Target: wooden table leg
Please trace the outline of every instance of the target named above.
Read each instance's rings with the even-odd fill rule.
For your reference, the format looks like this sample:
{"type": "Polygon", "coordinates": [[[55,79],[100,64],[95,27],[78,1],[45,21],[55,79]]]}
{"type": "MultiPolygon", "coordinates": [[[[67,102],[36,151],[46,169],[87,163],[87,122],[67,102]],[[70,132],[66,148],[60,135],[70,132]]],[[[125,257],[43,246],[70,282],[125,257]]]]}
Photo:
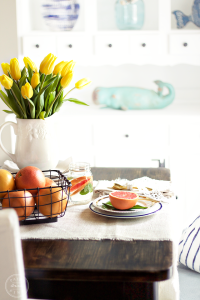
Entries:
{"type": "Polygon", "coordinates": [[[72,281],[42,280],[29,280],[29,293],[28,291],[29,298],[39,299],[70,300],[108,300],[112,299],[119,300],[158,300],[158,283],[128,282],[90,282],[84,281],[76,282],[72,281]]]}

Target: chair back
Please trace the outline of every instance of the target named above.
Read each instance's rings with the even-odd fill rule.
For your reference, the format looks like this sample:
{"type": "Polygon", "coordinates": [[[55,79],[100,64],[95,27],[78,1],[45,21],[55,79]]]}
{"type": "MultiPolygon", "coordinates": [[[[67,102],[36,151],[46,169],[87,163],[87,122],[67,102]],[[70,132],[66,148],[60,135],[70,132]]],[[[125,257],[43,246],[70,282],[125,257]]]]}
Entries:
{"type": "Polygon", "coordinates": [[[11,300],[15,299],[22,300],[26,300],[27,298],[25,278],[22,251],[20,236],[19,225],[18,217],[14,209],[6,209],[0,211],[0,299],[5,300],[11,300]]]}

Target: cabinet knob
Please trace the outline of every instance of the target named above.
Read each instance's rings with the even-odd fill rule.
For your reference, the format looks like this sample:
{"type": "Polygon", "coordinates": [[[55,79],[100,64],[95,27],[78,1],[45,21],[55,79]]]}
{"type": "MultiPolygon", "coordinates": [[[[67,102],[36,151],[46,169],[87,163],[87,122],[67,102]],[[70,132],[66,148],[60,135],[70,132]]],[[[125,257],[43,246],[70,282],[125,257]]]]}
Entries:
{"type": "Polygon", "coordinates": [[[142,43],[142,47],[146,47],[146,43],[142,43]]]}
{"type": "Polygon", "coordinates": [[[112,48],[112,44],[109,44],[108,47],[112,48]]]}
{"type": "Polygon", "coordinates": [[[183,46],[186,47],[188,46],[188,43],[184,43],[183,46]]]}
{"type": "Polygon", "coordinates": [[[38,48],[39,48],[39,44],[36,44],[35,47],[38,48]]]}
{"type": "Polygon", "coordinates": [[[70,47],[68,48],[72,48],[73,47],[72,44],[67,45],[70,47]]]}
{"type": "Polygon", "coordinates": [[[130,136],[127,134],[124,136],[127,138],[130,136]]]}

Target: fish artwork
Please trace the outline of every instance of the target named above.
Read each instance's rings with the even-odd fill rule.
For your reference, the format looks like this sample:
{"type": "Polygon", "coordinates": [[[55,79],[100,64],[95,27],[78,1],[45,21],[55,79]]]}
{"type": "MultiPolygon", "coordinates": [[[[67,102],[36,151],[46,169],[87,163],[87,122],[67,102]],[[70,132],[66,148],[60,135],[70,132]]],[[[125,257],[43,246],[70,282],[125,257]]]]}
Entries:
{"type": "Polygon", "coordinates": [[[179,10],[178,10],[171,12],[175,15],[177,22],[177,28],[181,29],[181,28],[185,27],[188,22],[193,22],[196,26],[200,27],[200,0],[195,0],[193,5],[192,8],[192,14],[190,16],[186,16],[184,13],[179,10]]]}
{"type": "Polygon", "coordinates": [[[93,95],[93,100],[95,104],[100,104],[104,108],[111,108],[121,110],[131,110],[154,109],[160,109],[165,107],[172,103],[175,97],[175,89],[171,84],[167,83],[158,80],[154,82],[158,85],[158,92],[151,90],[135,87],[98,87],[94,90],[93,95]],[[168,94],[164,95],[164,88],[167,88],[169,92],[168,94]]]}

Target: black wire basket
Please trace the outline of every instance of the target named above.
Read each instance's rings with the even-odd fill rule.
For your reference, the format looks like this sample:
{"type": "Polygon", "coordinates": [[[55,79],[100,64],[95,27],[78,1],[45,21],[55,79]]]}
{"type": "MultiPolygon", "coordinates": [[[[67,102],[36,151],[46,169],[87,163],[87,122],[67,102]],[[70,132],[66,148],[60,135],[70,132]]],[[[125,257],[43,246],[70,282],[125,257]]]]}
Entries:
{"type": "MultiPolygon", "coordinates": [[[[8,191],[0,192],[0,210],[7,208],[14,208],[18,215],[20,225],[24,225],[44,223],[57,222],[59,218],[64,216],[66,212],[67,206],[69,200],[71,183],[59,170],[49,170],[45,171],[42,171],[45,177],[47,177],[52,180],[57,184],[46,187],[31,189],[16,190],[8,191]],[[14,192],[22,192],[20,196],[16,196],[14,192]],[[2,197],[2,196],[6,192],[6,196],[2,197]],[[26,192],[31,192],[31,196],[29,193],[26,192]]],[[[13,177],[15,177],[17,173],[12,173],[13,177]]]]}

